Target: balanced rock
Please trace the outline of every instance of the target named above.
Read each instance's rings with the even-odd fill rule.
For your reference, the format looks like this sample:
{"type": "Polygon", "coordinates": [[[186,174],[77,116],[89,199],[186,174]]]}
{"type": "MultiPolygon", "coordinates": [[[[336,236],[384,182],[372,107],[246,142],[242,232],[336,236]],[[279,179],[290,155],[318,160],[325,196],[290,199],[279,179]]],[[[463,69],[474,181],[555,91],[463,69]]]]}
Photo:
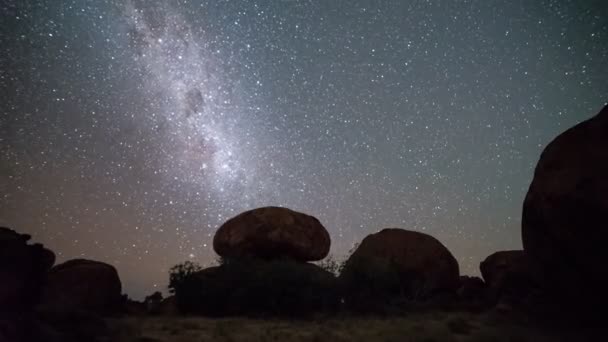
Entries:
{"type": "Polygon", "coordinates": [[[313,261],[322,259],[328,254],[330,246],[330,236],[319,220],[314,217],[285,208],[277,207],[264,207],[244,212],[230,219],[219,228],[214,237],[213,246],[216,253],[225,258],[254,257],[265,259],[288,258],[300,261],[313,261]]]}
{"type": "Polygon", "coordinates": [[[8,228],[0,227],[0,312],[19,312],[31,310],[39,302],[43,285],[46,279],[46,274],[53,265],[55,260],[55,256],[53,252],[45,248],[40,244],[29,245],[27,242],[31,237],[26,234],[20,234],[8,228]]]}
{"type": "Polygon", "coordinates": [[[535,169],[534,176],[523,205],[522,230],[523,245],[527,255],[540,267],[545,288],[554,292],[561,298],[567,298],[603,308],[608,302],[608,293],[605,288],[608,283],[608,268],[606,264],[608,254],[608,105],[598,115],[567,130],[557,137],[545,148],[535,169]]]}
{"type": "Polygon", "coordinates": [[[101,262],[83,259],[74,259],[53,267],[49,273],[48,282],[44,292],[44,306],[50,309],[71,310],[82,310],[102,314],[115,313],[121,309],[123,300],[121,293],[121,283],[116,269],[111,265],[101,262]]]}
{"type": "Polygon", "coordinates": [[[375,293],[386,291],[388,295],[397,294],[416,299],[443,292],[455,292],[460,284],[458,263],[451,253],[443,244],[433,237],[422,233],[400,229],[391,228],[366,236],[347,261],[341,276],[348,292],[375,293]]]}

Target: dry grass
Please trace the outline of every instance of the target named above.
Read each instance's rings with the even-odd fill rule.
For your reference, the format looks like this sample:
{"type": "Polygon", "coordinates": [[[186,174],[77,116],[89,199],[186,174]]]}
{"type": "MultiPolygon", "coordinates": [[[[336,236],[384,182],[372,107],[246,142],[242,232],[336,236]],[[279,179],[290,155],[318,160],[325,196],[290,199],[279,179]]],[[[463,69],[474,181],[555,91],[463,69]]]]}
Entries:
{"type": "Polygon", "coordinates": [[[110,320],[109,324],[114,335],[113,340],[120,342],[134,341],[145,342],[173,341],[180,342],[192,341],[201,342],[206,341],[229,342],[254,341],[315,341],[397,341],[401,342],[414,341],[472,341],[476,342],[487,341],[552,341],[552,338],[524,323],[498,317],[465,313],[434,313],[432,314],[413,314],[406,317],[381,318],[377,317],[335,317],[309,321],[263,320],[241,318],[219,319],[211,319],[196,317],[128,317],[110,320]]]}

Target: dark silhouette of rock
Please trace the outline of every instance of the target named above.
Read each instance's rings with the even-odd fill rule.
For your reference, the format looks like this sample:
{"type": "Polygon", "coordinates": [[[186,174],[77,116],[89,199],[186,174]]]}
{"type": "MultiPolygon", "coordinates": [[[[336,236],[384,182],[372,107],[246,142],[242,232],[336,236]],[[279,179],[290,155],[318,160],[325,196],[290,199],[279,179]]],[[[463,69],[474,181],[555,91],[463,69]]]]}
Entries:
{"type": "Polygon", "coordinates": [[[446,247],[433,237],[422,233],[400,229],[385,229],[377,233],[369,235],[365,238],[346,262],[340,278],[345,288],[345,295],[350,303],[357,305],[369,300],[380,302],[398,296],[416,300],[421,300],[442,293],[455,293],[460,284],[458,263],[446,247]]]}
{"type": "Polygon", "coordinates": [[[330,236],[320,222],[314,217],[285,208],[275,207],[263,207],[242,213],[224,223],[214,235],[213,246],[216,253],[225,258],[253,257],[266,259],[289,258],[300,261],[310,261],[321,260],[328,254],[330,246],[330,236]]]}
{"type": "Polygon", "coordinates": [[[40,244],[29,245],[27,242],[31,237],[26,234],[20,234],[8,228],[0,227],[0,312],[16,312],[29,311],[39,302],[43,285],[46,279],[46,274],[53,265],[55,260],[55,256],[53,252],[45,248],[40,244]]]}
{"type": "Polygon", "coordinates": [[[488,288],[485,282],[481,278],[473,276],[460,276],[460,284],[457,293],[457,299],[454,306],[456,309],[473,312],[480,312],[489,309],[494,304],[490,301],[488,293],[488,288]]]}
{"type": "Polygon", "coordinates": [[[581,304],[603,309],[608,302],[608,293],[605,288],[608,283],[608,268],[606,264],[608,254],[608,105],[598,115],[567,130],[554,139],[543,151],[535,170],[533,179],[523,205],[522,236],[524,249],[532,261],[541,268],[544,288],[563,300],[575,305],[581,304]]]}
{"type": "Polygon", "coordinates": [[[20,341],[41,340],[35,317],[34,308],[39,303],[48,270],[53,266],[55,259],[54,252],[44,248],[41,244],[27,244],[32,236],[25,234],[20,234],[8,228],[0,227],[0,341],[20,341]]]}
{"type": "Polygon", "coordinates": [[[44,293],[43,305],[47,308],[64,310],[82,310],[100,314],[107,314],[119,312],[123,303],[123,298],[121,294],[121,283],[116,269],[111,265],[101,262],[83,259],[74,259],[53,267],[49,273],[48,281],[44,293]]]}
{"type": "Polygon", "coordinates": [[[457,293],[461,298],[466,299],[483,299],[487,287],[485,283],[481,278],[472,276],[460,276],[460,284],[457,293]]]}
{"type": "Polygon", "coordinates": [[[522,250],[497,251],[480,263],[480,271],[488,287],[490,298],[495,302],[501,300],[515,302],[521,301],[534,293],[537,287],[533,268],[525,254],[522,250]]]}

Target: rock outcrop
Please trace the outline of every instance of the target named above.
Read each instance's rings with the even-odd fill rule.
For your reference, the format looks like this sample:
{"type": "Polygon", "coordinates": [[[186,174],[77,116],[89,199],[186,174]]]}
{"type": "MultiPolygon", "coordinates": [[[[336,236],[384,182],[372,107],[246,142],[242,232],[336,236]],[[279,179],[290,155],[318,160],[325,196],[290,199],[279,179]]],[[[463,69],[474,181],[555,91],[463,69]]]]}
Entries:
{"type": "Polygon", "coordinates": [[[532,266],[525,254],[522,250],[497,251],[480,263],[480,270],[484,280],[488,287],[490,299],[496,302],[502,300],[511,301],[524,299],[535,291],[536,287],[535,277],[532,266]]]}
{"type": "Polygon", "coordinates": [[[230,219],[219,228],[214,237],[213,246],[216,253],[225,258],[253,257],[267,259],[289,258],[299,261],[313,261],[322,259],[328,254],[330,246],[330,236],[319,220],[314,217],[285,208],[277,207],[265,207],[244,212],[230,219]]]}
{"type": "Polygon", "coordinates": [[[0,227],[0,312],[19,312],[28,311],[38,304],[41,295],[42,287],[46,280],[46,274],[53,265],[55,260],[55,256],[53,252],[45,248],[40,244],[29,245],[28,241],[31,237],[26,234],[20,234],[8,228],[0,227]]]}
{"type": "Polygon", "coordinates": [[[523,246],[526,253],[541,271],[545,290],[549,291],[562,300],[567,300],[572,304],[579,304],[603,309],[608,302],[608,293],[605,288],[608,283],[608,269],[606,263],[608,253],[608,105],[598,115],[567,130],[552,141],[543,151],[534,173],[534,178],[530,186],[523,206],[522,229],[523,246]]]}
{"type": "Polygon", "coordinates": [[[485,283],[481,278],[472,276],[460,276],[460,284],[457,293],[460,298],[468,300],[480,300],[484,299],[487,287],[485,283]]]}
{"type": "Polygon", "coordinates": [[[53,252],[45,248],[40,244],[27,244],[31,237],[26,234],[20,234],[8,228],[0,227],[0,341],[20,341],[41,340],[37,323],[34,317],[34,309],[39,303],[43,287],[45,283],[48,270],[54,265],[55,257],[53,252]]]}
{"type": "Polygon", "coordinates": [[[446,247],[433,237],[422,233],[400,229],[385,229],[377,233],[369,235],[365,238],[346,262],[340,278],[346,289],[345,293],[352,303],[378,296],[389,298],[396,296],[404,297],[410,299],[423,299],[439,293],[453,293],[459,288],[459,267],[457,261],[446,247]]]}
{"type": "Polygon", "coordinates": [[[83,259],[73,259],[52,268],[49,273],[47,285],[44,292],[43,307],[53,310],[79,310],[102,314],[110,314],[120,311],[123,304],[123,299],[121,295],[121,283],[116,269],[111,265],[101,262],[83,259]]]}

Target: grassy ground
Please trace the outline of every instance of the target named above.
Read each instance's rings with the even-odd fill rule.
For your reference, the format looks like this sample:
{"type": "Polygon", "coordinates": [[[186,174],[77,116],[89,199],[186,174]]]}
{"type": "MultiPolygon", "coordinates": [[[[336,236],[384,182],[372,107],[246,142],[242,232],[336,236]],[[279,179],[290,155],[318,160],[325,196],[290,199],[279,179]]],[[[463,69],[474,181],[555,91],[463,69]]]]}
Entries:
{"type": "Polygon", "coordinates": [[[404,342],[411,341],[504,341],[513,342],[536,341],[553,341],[557,339],[546,334],[521,318],[509,317],[495,313],[478,315],[467,313],[441,313],[412,314],[402,317],[383,318],[375,317],[342,317],[320,318],[309,321],[261,320],[241,318],[221,319],[211,319],[196,317],[126,317],[118,319],[112,319],[108,322],[113,335],[112,340],[121,342],[131,341],[148,342],[171,341],[181,342],[192,341],[215,341],[222,342],[261,341],[394,341],[404,342]]]}

